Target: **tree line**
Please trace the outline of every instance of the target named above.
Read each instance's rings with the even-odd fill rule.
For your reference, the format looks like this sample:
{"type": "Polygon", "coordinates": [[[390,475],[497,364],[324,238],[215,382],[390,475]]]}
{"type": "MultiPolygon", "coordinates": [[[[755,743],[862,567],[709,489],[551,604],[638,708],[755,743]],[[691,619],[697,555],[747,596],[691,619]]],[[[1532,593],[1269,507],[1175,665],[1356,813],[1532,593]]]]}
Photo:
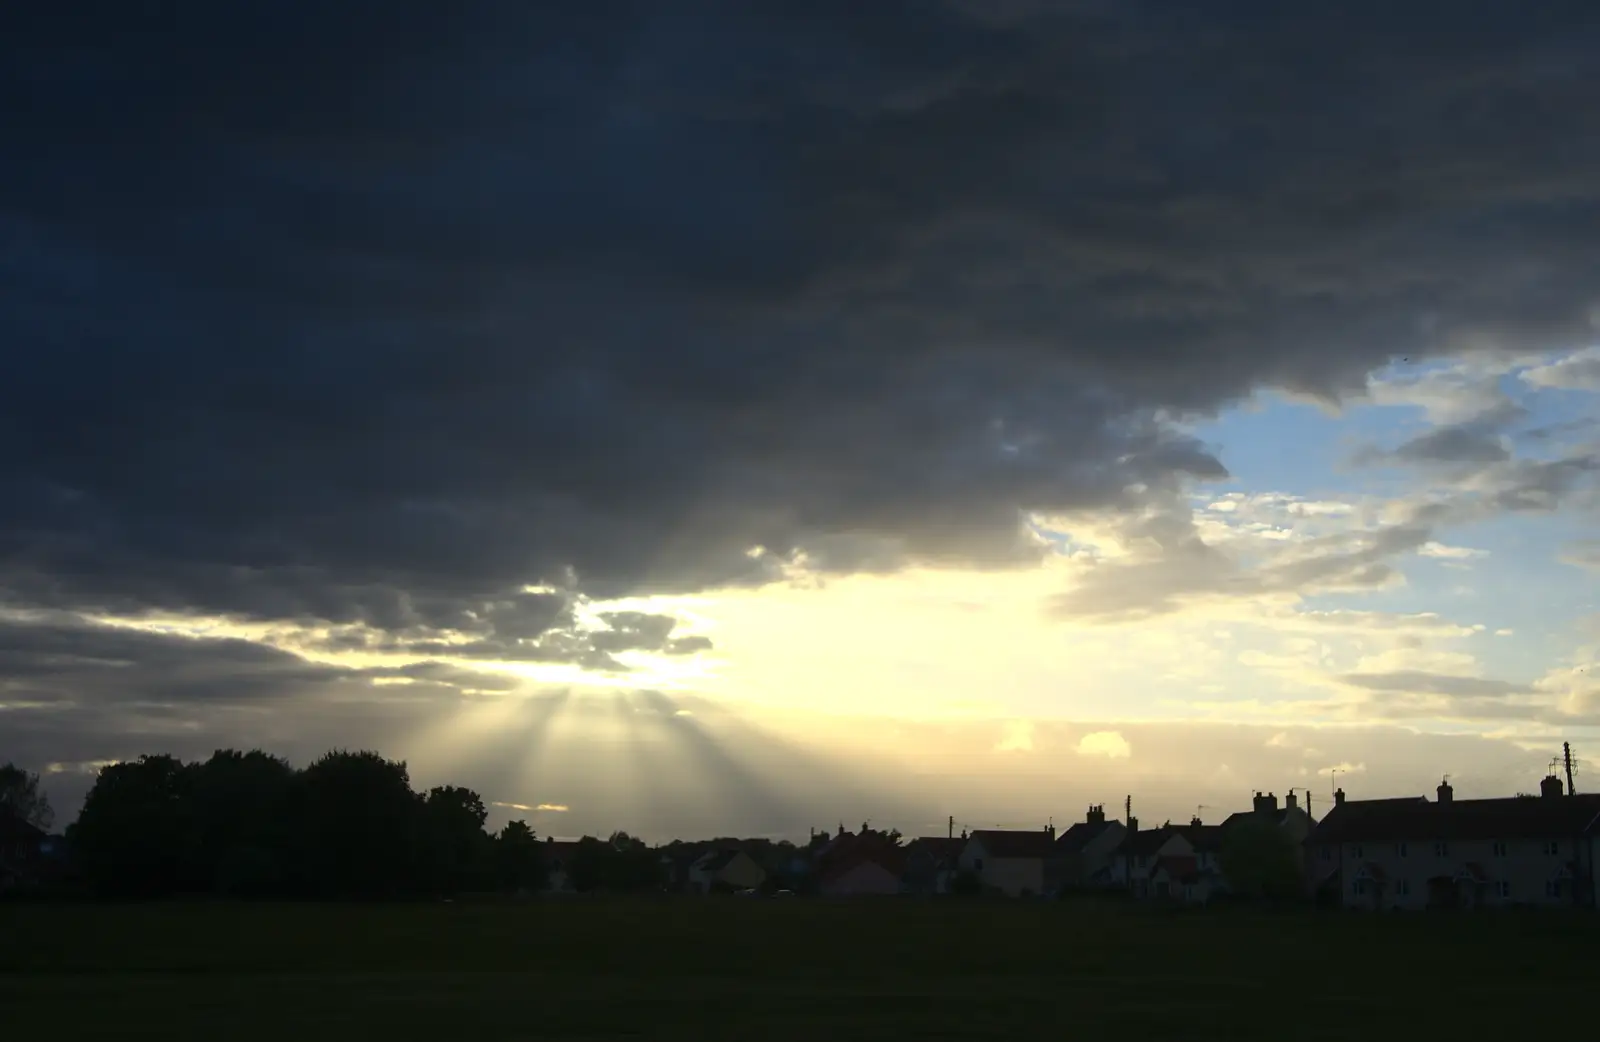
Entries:
{"type": "MultiPolygon", "coordinates": [[[[547,846],[523,820],[512,821],[497,832],[485,831],[486,808],[481,795],[465,787],[447,785],[414,791],[406,765],[371,751],[331,751],[302,769],[263,751],[219,750],[204,762],[185,762],[171,755],[148,755],[102,768],[65,838],[77,874],[90,889],[103,896],[151,898],[190,895],[347,899],[431,897],[467,892],[539,890],[548,880],[547,846]]],[[[606,840],[588,837],[571,850],[562,866],[576,889],[658,889],[662,877],[658,856],[639,840],[618,832],[606,840]]],[[[16,770],[15,791],[36,794],[38,778],[16,770]]]]}

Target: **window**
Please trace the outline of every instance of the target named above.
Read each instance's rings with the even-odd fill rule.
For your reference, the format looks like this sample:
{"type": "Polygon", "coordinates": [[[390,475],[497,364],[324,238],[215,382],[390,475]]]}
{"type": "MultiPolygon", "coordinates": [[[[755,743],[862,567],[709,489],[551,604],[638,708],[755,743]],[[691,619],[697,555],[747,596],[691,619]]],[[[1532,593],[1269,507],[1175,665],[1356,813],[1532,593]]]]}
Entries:
{"type": "Polygon", "coordinates": [[[1548,898],[1559,898],[1561,894],[1560,880],[1550,880],[1545,883],[1545,896],[1548,898]]]}
{"type": "Polygon", "coordinates": [[[983,869],[983,860],[980,858],[975,858],[972,863],[973,871],[981,873],[983,869]]]}
{"type": "Polygon", "coordinates": [[[1545,843],[1544,847],[1546,855],[1553,856],[1559,856],[1560,852],[1560,846],[1559,841],[1552,840],[1545,843]]]}
{"type": "Polygon", "coordinates": [[[1352,857],[1359,859],[1364,857],[1363,845],[1357,844],[1351,847],[1352,857]]]}
{"type": "Polygon", "coordinates": [[[1510,886],[1508,881],[1499,881],[1495,883],[1495,893],[1498,898],[1504,899],[1508,899],[1511,894],[1510,886]]]}
{"type": "Polygon", "coordinates": [[[1503,841],[1495,841],[1493,844],[1493,856],[1498,857],[1503,857],[1507,856],[1507,844],[1503,841]]]}
{"type": "Polygon", "coordinates": [[[1406,879],[1396,879],[1395,888],[1396,895],[1404,897],[1409,895],[1409,881],[1406,879]]]}
{"type": "Polygon", "coordinates": [[[1441,842],[1434,843],[1434,852],[1436,857],[1447,857],[1449,854],[1449,846],[1447,842],[1441,842]]]}
{"type": "Polygon", "coordinates": [[[1400,842],[1395,845],[1395,850],[1397,857],[1403,858],[1407,857],[1408,853],[1407,844],[1404,842],[1400,842]]]}
{"type": "Polygon", "coordinates": [[[1357,896],[1363,896],[1367,891],[1366,885],[1368,880],[1360,878],[1353,880],[1352,893],[1357,896]]]}
{"type": "Polygon", "coordinates": [[[1323,846],[1321,849],[1321,857],[1323,861],[1330,861],[1332,858],[1332,851],[1330,846],[1323,846]]]}

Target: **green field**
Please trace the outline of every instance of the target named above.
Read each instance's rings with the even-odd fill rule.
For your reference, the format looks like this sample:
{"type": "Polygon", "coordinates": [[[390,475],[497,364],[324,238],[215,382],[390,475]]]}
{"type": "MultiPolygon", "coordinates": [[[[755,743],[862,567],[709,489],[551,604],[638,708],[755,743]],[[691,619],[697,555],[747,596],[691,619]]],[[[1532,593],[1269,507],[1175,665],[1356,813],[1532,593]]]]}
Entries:
{"type": "Polygon", "coordinates": [[[1592,916],[1474,915],[1456,916],[1216,913],[1163,915],[1137,909],[1087,909],[1059,903],[870,901],[857,903],[723,899],[365,907],[292,905],[0,906],[0,1025],[6,1038],[346,1039],[689,1038],[699,1039],[1000,1038],[1344,1040],[1462,1032],[1468,1037],[1566,1022],[1582,1010],[1600,964],[1600,921],[1592,916]]]}

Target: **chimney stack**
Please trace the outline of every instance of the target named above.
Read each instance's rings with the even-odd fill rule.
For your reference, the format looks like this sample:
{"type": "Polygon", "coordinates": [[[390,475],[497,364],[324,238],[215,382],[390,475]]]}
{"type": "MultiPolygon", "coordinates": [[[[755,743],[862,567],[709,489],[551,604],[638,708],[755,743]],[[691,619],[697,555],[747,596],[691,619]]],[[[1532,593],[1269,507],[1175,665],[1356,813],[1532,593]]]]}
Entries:
{"type": "Polygon", "coordinates": [[[1195,828],[1202,827],[1202,822],[1200,817],[1197,815],[1191,819],[1190,825],[1195,828]]]}
{"type": "Polygon", "coordinates": [[[1344,805],[1345,801],[1345,794],[1341,787],[1334,792],[1334,801],[1336,807],[1344,805]]]}
{"type": "Polygon", "coordinates": [[[1449,784],[1447,776],[1436,789],[1438,804],[1442,806],[1450,806],[1453,798],[1453,787],[1449,784]]]}
{"type": "Polygon", "coordinates": [[[1544,778],[1541,782],[1540,788],[1541,796],[1549,798],[1558,798],[1563,796],[1564,788],[1560,779],[1553,774],[1544,778]]]}
{"type": "Polygon", "coordinates": [[[1046,831],[1052,842],[1056,837],[1056,831],[1052,823],[1051,825],[1047,825],[1046,831]]]}
{"type": "Polygon", "coordinates": [[[1137,817],[1129,816],[1126,823],[1126,830],[1130,833],[1136,833],[1138,830],[1138,821],[1137,817]]]}
{"type": "Polygon", "coordinates": [[[1293,810],[1297,809],[1297,805],[1298,797],[1292,792],[1285,795],[1284,804],[1286,810],[1293,810]]]}
{"type": "Polygon", "coordinates": [[[1086,821],[1091,824],[1100,824],[1105,822],[1105,815],[1103,805],[1091,805],[1088,810],[1086,821]]]}

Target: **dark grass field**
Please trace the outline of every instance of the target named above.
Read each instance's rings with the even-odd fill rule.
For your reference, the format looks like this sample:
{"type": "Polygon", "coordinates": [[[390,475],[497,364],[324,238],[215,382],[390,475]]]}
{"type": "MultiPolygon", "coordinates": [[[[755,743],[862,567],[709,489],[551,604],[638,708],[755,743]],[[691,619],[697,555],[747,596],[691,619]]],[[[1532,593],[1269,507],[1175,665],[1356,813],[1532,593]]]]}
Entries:
{"type": "Polygon", "coordinates": [[[1159,914],[1135,908],[1084,908],[1058,903],[753,901],[728,899],[365,907],[292,905],[0,906],[0,1037],[22,1039],[425,1039],[452,1042],[529,1038],[807,1039],[886,1038],[1342,1040],[1523,1032],[1528,1024],[1562,1024],[1587,1005],[1600,965],[1600,920],[1593,916],[1467,915],[1457,917],[1225,912],[1159,914]]]}

